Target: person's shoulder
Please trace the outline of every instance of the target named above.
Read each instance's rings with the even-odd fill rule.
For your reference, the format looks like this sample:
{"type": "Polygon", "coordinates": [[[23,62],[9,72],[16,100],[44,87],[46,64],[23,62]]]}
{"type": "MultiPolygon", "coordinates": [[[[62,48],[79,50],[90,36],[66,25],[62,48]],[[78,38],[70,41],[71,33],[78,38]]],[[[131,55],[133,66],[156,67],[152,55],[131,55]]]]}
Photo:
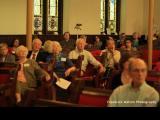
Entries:
{"type": "Polygon", "coordinates": [[[15,55],[9,53],[8,56],[14,58],[15,58],[15,55]]]}
{"type": "Polygon", "coordinates": [[[86,50],[83,50],[84,53],[90,54],[92,53],[86,50]]]}
{"type": "Polygon", "coordinates": [[[34,60],[32,59],[27,59],[26,63],[29,64],[33,64],[31,65],[36,64],[38,63],[34,60]]]}
{"type": "Polygon", "coordinates": [[[62,52],[60,54],[61,59],[62,58],[68,58],[68,56],[62,52]]]}
{"type": "Polygon", "coordinates": [[[114,90],[115,92],[122,93],[126,93],[124,92],[129,90],[128,89],[130,85],[131,84],[124,84],[126,85],[121,85],[114,90]]]}
{"type": "Polygon", "coordinates": [[[148,92],[153,93],[158,93],[156,89],[150,85],[146,83],[145,84],[145,90],[148,94],[148,92]]]}
{"type": "Polygon", "coordinates": [[[76,53],[76,52],[75,48],[74,50],[72,50],[68,53],[71,54],[76,53]]]}
{"type": "Polygon", "coordinates": [[[76,40],[74,39],[70,39],[71,42],[76,42],[76,40]]]}
{"type": "Polygon", "coordinates": [[[115,50],[116,53],[120,54],[120,51],[119,50],[115,50]]]}

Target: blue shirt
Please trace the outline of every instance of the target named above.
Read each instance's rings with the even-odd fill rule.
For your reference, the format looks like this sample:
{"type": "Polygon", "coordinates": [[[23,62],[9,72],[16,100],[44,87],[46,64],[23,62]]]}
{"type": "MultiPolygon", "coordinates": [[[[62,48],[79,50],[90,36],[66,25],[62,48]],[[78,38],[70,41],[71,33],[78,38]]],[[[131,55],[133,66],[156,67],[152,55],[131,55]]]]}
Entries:
{"type": "Polygon", "coordinates": [[[59,77],[63,77],[64,79],[65,75],[66,74],[64,74],[67,69],[73,66],[73,64],[71,60],[69,58],[65,57],[66,56],[62,53],[59,54],[54,56],[54,57],[53,59],[53,55],[48,56],[47,58],[47,62],[50,62],[52,58],[53,60],[54,58],[55,62],[53,70],[58,76],[59,77]]]}

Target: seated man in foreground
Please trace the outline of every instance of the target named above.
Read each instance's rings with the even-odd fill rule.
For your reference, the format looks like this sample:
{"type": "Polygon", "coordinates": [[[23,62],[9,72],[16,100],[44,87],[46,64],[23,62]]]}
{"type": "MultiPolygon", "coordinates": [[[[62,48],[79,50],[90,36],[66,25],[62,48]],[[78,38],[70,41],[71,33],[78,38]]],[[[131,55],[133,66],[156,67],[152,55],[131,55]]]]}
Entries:
{"type": "Polygon", "coordinates": [[[147,67],[146,63],[142,60],[138,58],[133,58],[133,59],[129,61],[129,73],[132,79],[132,82],[129,84],[121,86],[116,89],[115,89],[110,98],[109,101],[107,101],[109,107],[156,107],[158,102],[159,102],[159,95],[157,91],[152,87],[148,85],[145,81],[145,80],[147,76],[147,67]]]}

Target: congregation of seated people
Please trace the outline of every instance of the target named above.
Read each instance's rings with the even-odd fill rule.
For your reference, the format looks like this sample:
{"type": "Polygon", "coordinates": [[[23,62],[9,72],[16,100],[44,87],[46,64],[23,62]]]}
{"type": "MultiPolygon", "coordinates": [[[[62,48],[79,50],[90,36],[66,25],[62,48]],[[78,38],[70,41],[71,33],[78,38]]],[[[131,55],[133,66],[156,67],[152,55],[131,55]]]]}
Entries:
{"type": "MultiPolygon", "coordinates": [[[[15,106],[32,106],[34,100],[38,99],[38,91],[41,84],[39,85],[39,81],[45,80],[45,82],[52,86],[52,93],[53,95],[52,100],[56,100],[61,101],[75,103],[77,104],[79,99],[79,95],[84,88],[88,86],[87,82],[86,83],[85,77],[89,76],[87,72],[88,65],[92,65],[95,70],[96,68],[96,75],[91,74],[90,76],[96,76],[97,79],[92,78],[96,85],[89,86],[102,89],[109,89],[113,91],[108,102],[108,106],[113,107],[147,107],[149,106],[154,107],[158,105],[159,99],[159,94],[154,88],[149,85],[145,81],[147,77],[147,66],[144,60],[140,59],[139,49],[141,45],[141,42],[139,34],[135,32],[131,38],[126,37],[125,33],[120,34],[119,39],[112,38],[111,36],[106,38],[105,42],[100,39],[103,37],[97,36],[94,37],[94,42],[90,43],[87,40],[87,35],[81,35],[77,40],[71,39],[71,36],[69,32],[65,32],[63,36],[63,40],[59,41],[47,40],[44,43],[38,38],[33,39],[32,46],[32,50],[28,50],[25,46],[18,44],[20,43],[19,39],[15,39],[12,47],[10,49],[6,43],[0,43],[0,63],[12,63],[17,65],[15,78],[16,82],[15,87],[15,106]],[[71,82],[71,84],[67,90],[65,90],[56,85],[56,83],[60,77],[66,80],[71,82]],[[101,60],[97,60],[96,56],[91,52],[97,50],[101,51],[98,56],[101,60]],[[124,100],[132,102],[134,101],[145,102],[143,103],[135,103],[124,104],[124,100]],[[45,68],[41,66],[46,65],[45,68]],[[119,101],[122,103],[115,103],[119,101]],[[31,92],[33,94],[28,94],[31,92]],[[154,102],[152,104],[149,102],[154,102]]],[[[160,40],[157,37],[156,41],[160,40]]]]}

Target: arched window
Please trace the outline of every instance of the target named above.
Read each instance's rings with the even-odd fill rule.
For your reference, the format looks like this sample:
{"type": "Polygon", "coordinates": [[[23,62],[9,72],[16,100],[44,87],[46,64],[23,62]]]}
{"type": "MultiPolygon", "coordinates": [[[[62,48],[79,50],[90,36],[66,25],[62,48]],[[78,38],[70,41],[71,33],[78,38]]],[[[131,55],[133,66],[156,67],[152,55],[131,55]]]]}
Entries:
{"type": "Polygon", "coordinates": [[[119,35],[120,27],[120,0],[101,0],[101,25],[100,23],[101,32],[104,32],[109,34],[110,33],[118,33],[119,35]]]}
{"type": "Polygon", "coordinates": [[[63,23],[62,25],[63,17],[63,0],[34,0],[34,33],[37,34],[62,34],[63,26],[62,27],[63,23]]]}

